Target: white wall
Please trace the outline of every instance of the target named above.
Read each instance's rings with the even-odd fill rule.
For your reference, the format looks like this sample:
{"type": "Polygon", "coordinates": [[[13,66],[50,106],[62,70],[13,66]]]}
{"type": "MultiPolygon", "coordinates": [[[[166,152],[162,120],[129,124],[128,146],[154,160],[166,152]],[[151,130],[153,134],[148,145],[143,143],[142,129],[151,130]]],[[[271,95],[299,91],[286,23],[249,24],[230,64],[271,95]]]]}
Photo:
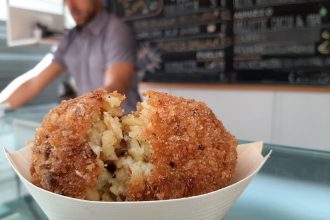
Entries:
{"type": "Polygon", "coordinates": [[[141,91],[151,89],[156,90],[160,90],[188,98],[193,98],[205,102],[223,122],[227,129],[239,139],[246,140],[262,140],[265,142],[284,145],[330,151],[330,93],[281,92],[275,91],[231,90],[209,89],[173,88],[168,88],[164,87],[154,88],[149,88],[144,85],[141,91]]]}
{"type": "Polygon", "coordinates": [[[6,20],[7,16],[7,0],[0,0],[0,20],[6,20]]]}
{"type": "Polygon", "coordinates": [[[311,93],[277,92],[274,97],[274,107],[273,105],[274,112],[273,116],[274,120],[273,126],[272,141],[276,143],[280,143],[297,146],[301,146],[329,150],[330,152],[330,93],[311,93]]]}
{"type": "Polygon", "coordinates": [[[63,0],[17,0],[9,0],[10,6],[18,7],[20,8],[33,10],[43,12],[61,15],[63,14],[63,0]]]}
{"type": "MultiPolygon", "coordinates": [[[[38,10],[40,11],[61,14],[63,13],[63,0],[13,0],[9,0],[10,4],[16,6],[28,9],[38,10]]],[[[0,0],[0,20],[6,20],[7,18],[7,2],[8,0],[0,0]]]]}

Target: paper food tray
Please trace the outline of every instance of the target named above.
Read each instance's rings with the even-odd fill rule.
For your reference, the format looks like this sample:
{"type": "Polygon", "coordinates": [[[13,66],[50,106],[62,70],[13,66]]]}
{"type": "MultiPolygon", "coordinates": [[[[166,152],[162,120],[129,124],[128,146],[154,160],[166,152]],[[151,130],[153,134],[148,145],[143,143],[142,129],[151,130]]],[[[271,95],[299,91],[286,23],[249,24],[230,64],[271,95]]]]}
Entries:
{"type": "Polygon", "coordinates": [[[128,202],[99,202],[76,199],[56,194],[42,189],[34,185],[30,181],[30,169],[32,149],[32,144],[29,145],[16,152],[9,152],[5,150],[5,154],[11,165],[25,186],[48,217],[50,220],[88,220],[92,219],[109,220],[140,219],[147,220],[162,219],[171,220],[169,219],[181,220],[185,219],[194,220],[206,219],[211,220],[218,220],[222,218],[261,168],[270,155],[270,151],[265,157],[261,155],[263,145],[262,141],[253,143],[245,144],[237,146],[238,155],[238,159],[234,177],[232,182],[229,186],[213,192],[197,196],[172,200],[154,201],[128,202]]]}

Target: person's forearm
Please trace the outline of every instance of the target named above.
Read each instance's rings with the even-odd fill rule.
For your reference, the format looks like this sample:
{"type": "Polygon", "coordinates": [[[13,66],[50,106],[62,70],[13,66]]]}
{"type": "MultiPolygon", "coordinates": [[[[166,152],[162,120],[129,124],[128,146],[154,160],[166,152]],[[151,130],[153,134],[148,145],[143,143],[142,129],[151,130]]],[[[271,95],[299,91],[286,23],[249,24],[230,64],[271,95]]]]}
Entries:
{"type": "Polygon", "coordinates": [[[30,80],[25,82],[20,82],[20,78],[16,79],[7,86],[0,94],[0,103],[6,103],[10,109],[16,109],[20,107],[29,101],[39,93],[38,88],[39,87],[33,86],[33,79],[30,80]]]}
{"type": "Polygon", "coordinates": [[[104,87],[107,91],[111,92],[116,91],[123,94],[126,94],[128,90],[129,86],[130,85],[126,85],[126,83],[119,82],[117,81],[118,82],[109,83],[104,87]]]}
{"type": "Polygon", "coordinates": [[[59,75],[63,72],[63,67],[59,64],[54,63],[50,63],[52,57],[45,57],[36,67],[24,74],[17,78],[6,87],[0,94],[0,103],[7,103],[10,107],[10,109],[15,109],[20,107],[37,95],[52,81],[59,75]]]}
{"type": "Polygon", "coordinates": [[[135,70],[134,65],[127,63],[117,63],[112,65],[111,65],[107,70],[105,74],[104,85],[105,89],[110,92],[115,91],[117,91],[123,94],[126,94],[130,87],[133,78],[134,72],[135,70]]]}

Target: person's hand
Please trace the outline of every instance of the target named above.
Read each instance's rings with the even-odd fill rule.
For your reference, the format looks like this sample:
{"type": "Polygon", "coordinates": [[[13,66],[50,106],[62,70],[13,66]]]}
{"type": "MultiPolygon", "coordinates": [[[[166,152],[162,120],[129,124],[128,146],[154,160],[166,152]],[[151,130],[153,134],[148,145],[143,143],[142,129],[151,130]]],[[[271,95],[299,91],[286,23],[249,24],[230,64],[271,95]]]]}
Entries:
{"type": "Polygon", "coordinates": [[[0,103],[0,118],[5,116],[5,111],[9,109],[9,107],[8,103],[0,103]]]}

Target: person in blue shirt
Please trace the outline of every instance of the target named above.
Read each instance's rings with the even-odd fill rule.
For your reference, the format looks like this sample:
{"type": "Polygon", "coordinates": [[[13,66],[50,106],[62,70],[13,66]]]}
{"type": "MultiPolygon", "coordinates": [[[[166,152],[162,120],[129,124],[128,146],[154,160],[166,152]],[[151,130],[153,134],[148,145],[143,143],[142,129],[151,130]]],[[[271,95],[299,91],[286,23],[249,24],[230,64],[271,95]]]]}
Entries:
{"type": "Polygon", "coordinates": [[[66,0],[64,1],[77,25],[65,34],[52,57],[47,57],[42,61],[43,65],[39,64],[39,68],[35,68],[16,79],[5,88],[0,94],[0,103],[10,109],[15,109],[23,105],[37,95],[51,82],[66,71],[70,73],[75,80],[78,95],[99,88],[104,88],[110,92],[116,90],[126,95],[127,99],[123,106],[126,112],[128,112],[135,109],[136,102],[141,100],[137,90],[137,78],[135,72],[136,46],[133,35],[128,27],[118,18],[114,15],[105,11],[101,0],[66,0]]]}

